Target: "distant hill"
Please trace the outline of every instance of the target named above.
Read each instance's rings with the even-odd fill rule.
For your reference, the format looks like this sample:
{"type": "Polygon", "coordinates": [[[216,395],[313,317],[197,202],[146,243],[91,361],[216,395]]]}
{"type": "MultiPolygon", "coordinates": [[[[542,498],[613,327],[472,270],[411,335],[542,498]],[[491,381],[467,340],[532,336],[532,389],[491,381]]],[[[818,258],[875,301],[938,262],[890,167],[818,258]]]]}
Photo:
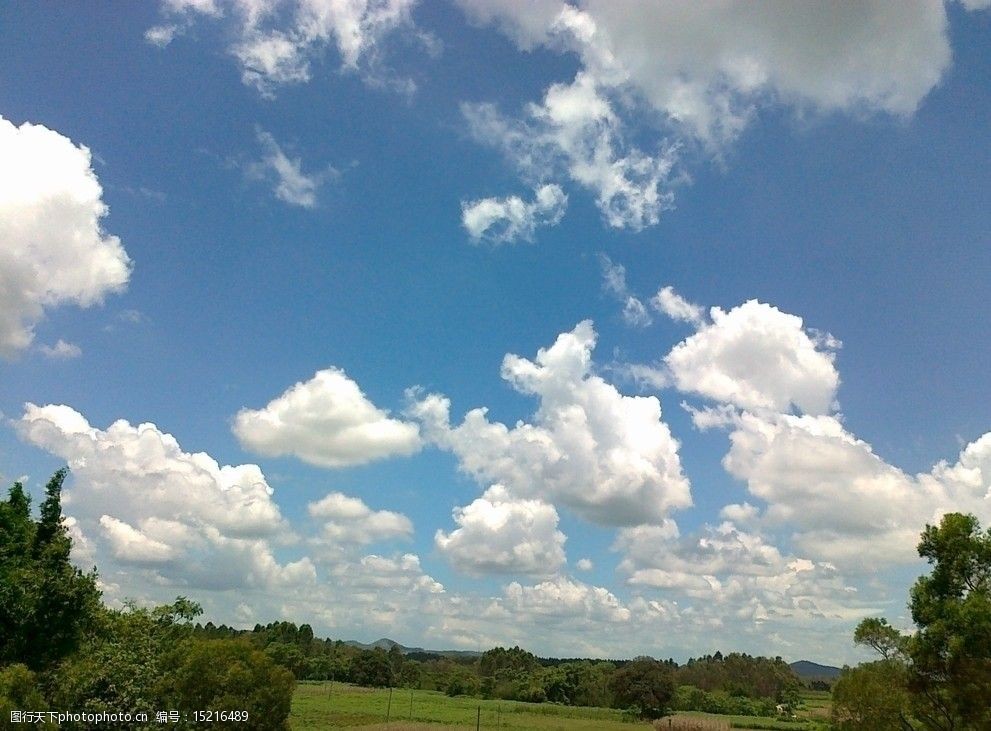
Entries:
{"type": "Polygon", "coordinates": [[[405,655],[413,653],[429,654],[450,657],[475,657],[480,655],[481,652],[460,650],[431,650],[418,647],[407,647],[389,638],[381,638],[371,643],[363,643],[358,641],[352,640],[345,641],[344,644],[366,650],[379,648],[388,651],[394,646],[398,647],[400,651],[405,655]]]}
{"type": "Polygon", "coordinates": [[[805,680],[819,679],[834,680],[840,675],[842,669],[832,666],[822,665],[811,661],[803,660],[789,664],[793,671],[801,678],[805,680]]]}

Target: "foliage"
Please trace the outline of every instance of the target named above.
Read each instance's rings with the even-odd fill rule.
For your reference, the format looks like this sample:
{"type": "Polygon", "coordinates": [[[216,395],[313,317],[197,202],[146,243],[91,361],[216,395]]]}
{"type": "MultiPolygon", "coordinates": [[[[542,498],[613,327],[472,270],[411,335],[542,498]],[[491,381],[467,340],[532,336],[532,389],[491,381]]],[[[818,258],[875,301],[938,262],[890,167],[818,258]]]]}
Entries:
{"type": "Polygon", "coordinates": [[[776,704],[774,700],[769,698],[757,699],[741,695],[732,695],[725,690],[707,691],[691,686],[679,686],[676,690],[672,702],[672,709],[679,711],[698,711],[717,714],[772,717],[776,715],[776,704]]]}
{"type": "MultiPolygon", "coordinates": [[[[42,693],[36,674],[32,672],[23,664],[16,664],[0,669],[0,719],[10,719],[10,711],[27,709],[41,711],[48,710],[48,705],[42,693]]],[[[51,727],[45,722],[40,728],[47,728],[51,727]]]]}
{"type": "Polygon", "coordinates": [[[121,610],[104,610],[95,629],[82,645],[79,652],[62,663],[52,676],[52,697],[55,707],[91,712],[144,711],[161,707],[160,679],[170,669],[166,660],[169,653],[191,635],[190,620],[201,612],[199,605],[179,596],[174,603],[149,610],[130,605],[121,610]]]}
{"type": "Polygon", "coordinates": [[[833,689],[832,721],[837,731],[858,731],[862,729],[872,729],[876,731],[896,731],[913,728],[908,722],[910,701],[907,686],[906,666],[897,659],[886,658],[880,661],[862,664],[854,668],[844,668],[833,689]]]}
{"type": "MultiPolygon", "coordinates": [[[[248,721],[237,723],[237,728],[249,731],[263,731],[289,728],[288,719],[295,682],[291,673],[273,663],[267,655],[243,641],[193,639],[184,643],[166,658],[160,689],[162,707],[179,709],[187,712],[198,710],[248,711],[248,721]]],[[[216,728],[216,722],[191,723],[186,728],[216,728]]]]}
{"type": "Polygon", "coordinates": [[[903,637],[883,619],[865,619],[855,631],[855,642],[873,647],[899,672],[888,673],[887,692],[863,697],[862,704],[873,703],[879,710],[905,687],[912,718],[924,728],[937,730],[974,729],[991,729],[991,528],[983,533],[975,516],[951,513],[944,515],[938,526],[927,525],[918,546],[919,553],[933,567],[930,575],[920,577],[911,590],[910,609],[918,631],[912,636],[903,637]]]}
{"type": "Polygon", "coordinates": [[[675,678],[678,685],[690,685],[705,691],[724,691],[732,696],[772,699],[776,703],[795,704],[802,683],[789,666],[779,657],[774,658],[754,657],[744,653],[731,653],[725,656],[717,652],[713,655],[696,659],[692,658],[683,666],[676,669],[675,678]]]}
{"type": "Polygon", "coordinates": [[[670,669],[663,664],[651,658],[643,657],[636,659],[617,670],[612,679],[611,686],[615,696],[615,704],[621,707],[633,708],[641,718],[657,718],[665,714],[668,709],[674,693],[674,683],[670,669]]]}
{"type": "Polygon", "coordinates": [[[85,574],[72,566],[69,559],[71,544],[61,513],[61,489],[68,470],[63,469],[56,472],[46,486],[46,496],[41,506],[39,521],[33,521],[30,514],[30,499],[19,482],[14,484],[6,501],[0,501],[0,626],[5,630],[0,635],[0,664],[21,663],[33,670],[48,669],[73,652],[98,613],[100,594],[96,586],[95,573],[85,574]]]}

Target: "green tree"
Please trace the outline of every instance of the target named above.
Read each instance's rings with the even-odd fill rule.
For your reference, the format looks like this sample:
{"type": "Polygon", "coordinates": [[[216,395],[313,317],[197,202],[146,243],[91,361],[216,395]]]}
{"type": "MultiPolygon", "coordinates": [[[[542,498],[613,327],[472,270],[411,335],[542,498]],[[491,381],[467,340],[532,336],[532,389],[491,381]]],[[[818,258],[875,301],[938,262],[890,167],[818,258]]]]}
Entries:
{"type": "Polygon", "coordinates": [[[275,663],[264,653],[245,641],[231,640],[204,640],[190,639],[183,643],[165,658],[159,690],[160,707],[180,710],[190,714],[196,710],[247,711],[249,719],[237,723],[197,722],[191,719],[184,727],[210,729],[221,727],[236,728],[248,731],[272,731],[289,728],[288,719],[295,681],[291,673],[275,663]]]}
{"type": "MultiPolygon", "coordinates": [[[[903,688],[907,691],[912,719],[926,729],[937,731],[991,731],[991,530],[982,532],[977,519],[971,515],[950,513],[943,516],[939,526],[926,525],[918,547],[919,554],[932,566],[931,574],[920,577],[911,590],[910,610],[918,632],[904,637],[883,619],[872,618],[863,620],[855,631],[855,641],[873,648],[886,659],[878,667],[889,671],[886,675],[866,665],[860,680],[875,684],[874,692],[860,694],[856,702],[861,713],[883,714],[895,706],[903,688]],[[874,711],[866,708],[873,702],[874,711]]],[[[903,719],[902,728],[913,728],[903,719]]],[[[844,692],[851,696],[852,690],[849,686],[844,692]]]]}
{"type": "Polygon", "coordinates": [[[192,632],[191,622],[201,611],[199,604],[179,596],[174,603],[147,610],[129,604],[121,610],[104,610],[93,631],[75,654],[61,664],[52,676],[52,700],[55,707],[89,712],[146,711],[162,710],[160,681],[167,672],[166,656],[190,637],[192,632]]]}
{"type": "Polygon", "coordinates": [[[617,706],[634,709],[641,718],[658,718],[667,712],[674,694],[674,684],[671,672],[664,664],[648,657],[641,657],[630,662],[617,670],[612,679],[612,688],[617,706]]]}
{"type": "Polygon", "coordinates": [[[907,669],[904,663],[896,659],[885,659],[880,661],[862,664],[854,668],[844,668],[832,691],[832,721],[836,731],[861,731],[866,728],[875,731],[910,731],[914,728],[910,722],[910,699],[907,687],[907,669]]]}
{"type": "Polygon", "coordinates": [[[930,575],[920,577],[912,589],[910,607],[918,631],[909,644],[911,663],[909,686],[918,700],[917,715],[932,729],[991,729],[991,529],[982,532],[975,516],[952,513],[944,515],[939,526],[926,525],[918,549],[933,567],[930,575]]]}
{"type": "MultiPolygon", "coordinates": [[[[37,676],[22,664],[15,664],[0,670],[0,725],[9,720],[11,711],[18,710],[29,710],[46,711],[49,707],[40,689],[37,676]]],[[[56,728],[46,722],[41,723],[40,728],[56,728]]],[[[34,728],[40,727],[34,724],[34,728]]]]}
{"type": "Polygon", "coordinates": [[[8,499],[0,503],[0,625],[4,630],[0,635],[0,664],[23,663],[33,670],[48,669],[76,650],[84,634],[91,626],[100,609],[100,594],[96,586],[95,573],[84,574],[70,563],[71,543],[61,513],[61,491],[68,470],[63,469],[56,472],[46,486],[46,496],[41,506],[39,521],[31,521],[30,501],[21,484],[17,483],[10,489],[8,499]]]}

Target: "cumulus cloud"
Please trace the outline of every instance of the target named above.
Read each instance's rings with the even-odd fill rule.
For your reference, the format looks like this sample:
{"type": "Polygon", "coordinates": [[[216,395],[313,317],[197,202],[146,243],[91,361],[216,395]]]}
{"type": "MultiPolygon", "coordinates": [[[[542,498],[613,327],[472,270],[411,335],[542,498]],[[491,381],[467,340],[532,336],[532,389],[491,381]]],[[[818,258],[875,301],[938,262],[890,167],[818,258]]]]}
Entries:
{"type": "Polygon", "coordinates": [[[627,575],[627,583],[648,594],[657,592],[677,599],[685,611],[698,612],[713,618],[728,617],[750,628],[768,622],[788,626],[826,619],[845,623],[860,617],[870,610],[870,604],[859,596],[857,589],[849,585],[833,564],[785,555],[759,534],[741,530],[730,521],[714,526],[704,524],[697,534],[686,536],[642,528],[622,529],[613,548],[626,554],[618,570],[627,575]]]}
{"type": "Polygon", "coordinates": [[[420,450],[421,443],[417,425],[392,418],[368,399],[357,384],[340,369],[330,368],[317,372],[309,381],[297,383],[262,409],[242,409],[234,419],[233,431],[244,447],[265,456],[293,455],[311,464],[324,467],[339,467],[364,464],[371,461],[397,455],[408,455],[420,450]]]}
{"type": "Polygon", "coordinates": [[[513,573],[536,575],[549,575],[554,573],[565,563],[564,534],[557,530],[558,514],[553,506],[538,500],[514,499],[503,486],[495,485],[468,506],[456,508],[452,516],[459,527],[448,534],[439,529],[434,539],[439,551],[458,569],[470,574],[513,573]]]}
{"type": "Polygon", "coordinates": [[[865,570],[894,563],[911,563],[917,559],[914,549],[923,525],[937,522],[943,513],[951,511],[973,512],[984,521],[991,519],[991,434],[986,434],[965,447],[954,464],[940,462],[930,472],[911,476],[880,458],[869,445],[849,432],[836,417],[742,413],[730,435],[731,447],[723,462],[729,474],[746,482],[749,492],[767,504],[760,518],[765,525],[792,530],[794,543],[811,557],[865,570]]]}
{"type": "Polygon", "coordinates": [[[307,174],[302,171],[302,161],[300,157],[289,158],[271,134],[262,130],[258,130],[257,137],[264,151],[261,160],[248,165],[247,172],[251,177],[272,183],[275,197],[290,205],[306,208],[314,208],[317,204],[317,195],[321,186],[326,180],[338,177],[340,172],[330,166],[319,172],[307,174]]]}
{"type": "Polygon", "coordinates": [[[687,322],[700,328],[705,323],[705,316],[703,308],[688,301],[675,292],[671,286],[664,286],[649,300],[653,308],[674,320],[687,322]]]}
{"type": "Polygon", "coordinates": [[[781,311],[768,304],[750,300],[726,312],[717,307],[711,310],[712,324],[702,324],[698,332],[676,345],[663,360],[678,390],[698,393],[709,398],[743,408],[788,411],[793,405],[808,414],[823,414],[833,409],[840,380],[834,364],[834,350],[840,343],[830,336],[805,329],[801,318],[781,311]]]}
{"type": "Polygon", "coordinates": [[[4,242],[0,250],[0,357],[10,358],[31,345],[35,325],[43,318],[45,310],[68,304],[89,307],[102,302],[106,295],[121,291],[128,282],[131,263],[119,239],[102,231],[101,222],[109,210],[102,200],[102,189],[91,166],[91,153],[85,146],[76,146],[70,139],[41,125],[25,123],[18,127],[0,116],[0,241],[4,242]]]}
{"type": "Polygon", "coordinates": [[[345,495],[339,492],[331,492],[320,500],[309,504],[307,509],[310,516],[319,520],[322,524],[322,537],[324,541],[336,544],[365,544],[393,538],[408,538],[412,536],[413,524],[406,516],[396,512],[384,510],[374,511],[358,498],[345,495]]]}
{"type": "Polygon", "coordinates": [[[337,50],[343,70],[359,73],[370,84],[390,86],[409,93],[416,87],[411,80],[397,77],[386,70],[383,59],[385,41],[392,34],[401,33],[424,44],[430,50],[436,48],[436,41],[415,27],[411,15],[416,0],[355,0],[329,3],[310,0],[218,0],[214,3],[195,0],[163,0],[162,12],[170,21],[147,30],[145,37],[150,42],[163,48],[198,17],[204,16],[220,20],[230,28],[234,38],[228,50],[240,64],[243,82],[258,89],[263,96],[272,97],[277,86],[306,82],[312,77],[311,63],[320,58],[328,46],[337,50]]]}
{"type": "Polygon", "coordinates": [[[262,472],[256,465],[221,466],[208,454],[184,452],[175,438],[149,422],[135,426],[121,419],[104,430],[92,427],[79,412],[65,405],[26,405],[24,415],[14,424],[24,440],[66,461],[71,470],[70,484],[64,495],[65,510],[98,547],[93,535],[102,535],[115,563],[152,567],[162,582],[213,589],[286,586],[313,581],[315,569],[308,558],[280,565],[269,542],[286,538],[289,532],[262,472]]]}
{"type": "Polygon", "coordinates": [[[469,411],[460,425],[450,425],[450,400],[438,394],[411,395],[415,400],[406,413],[420,421],[425,439],[457,455],[461,469],[483,484],[499,483],[513,496],[566,505],[592,521],[608,525],[626,525],[662,521],[669,511],[691,505],[689,483],[683,473],[678,452],[679,444],[662,418],[660,401],[655,397],[622,396],[616,388],[592,372],[591,354],[597,337],[590,321],[583,321],[570,332],[559,335],[552,347],[539,350],[534,361],[510,354],[503,359],[502,376],[517,392],[539,398],[539,406],[531,422],[520,421],[512,428],[489,420],[485,407],[469,411]]]}
{"type": "Polygon", "coordinates": [[[528,203],[517,196],[502,198],[486,198],[462,202],[462,224],[474,242],[485,240],[497,244],[521,241],[533,242],[536,227],[557,225],[563,216],[567,205],[567,197],[558,185],[543,185],[535,191],[534,200],[528,203]]]}
{"type": "Polygon", "coordinates": [[[604,588],[592,586],[566,577],[559,577],[530,586],[514,582],[506,586],[504,603],[519,615],[527,617],[533,622],[539,624],[577,619],[622,623],[627,622],[631,616],[630,610],[613,594],[604,588]]]}
{"type": "Polygon", "coordinates": [[[82,351],[80,347],[62,339],[58,339],[54,346],[41,344],[38,349],[47,358],[53,360],[68,360],[77,358],[82,355],[82,351]]]}

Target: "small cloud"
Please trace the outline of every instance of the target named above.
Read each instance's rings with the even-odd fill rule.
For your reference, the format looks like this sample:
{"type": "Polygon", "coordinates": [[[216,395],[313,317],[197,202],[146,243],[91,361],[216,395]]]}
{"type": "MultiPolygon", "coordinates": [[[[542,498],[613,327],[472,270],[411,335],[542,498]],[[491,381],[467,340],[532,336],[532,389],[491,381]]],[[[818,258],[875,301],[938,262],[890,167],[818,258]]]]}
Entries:
{"type": "Polygon", "coordinates": [[[117,314],[117,318],[118,320],[132,324],[139,324],[146,321],[145,315],[138,310],[134,309],[126,309],[117,314]]]}
{"type": "Polygon", "coordinates": [[[584,572],[591,571],[594,567],[594,563],[588,558],[582,558],[577,561],[576,566],[577,569],[584,572]]]}
{"type": "Polygon", "coordinates": [[[185,29],[176,24],[165,24],[149,28],[145,33],[144,37],[147,42],[159,48],[165,48],[172,42],[177,35],[181,35],[185,29]]]}
{"type": "Polygon", "coordinates": [[[270,133],[258,128],[257,137],[263,149],[262,159],[248,165],[246,171],[250,178],[271,182],[276,198],[290,205],[306,208],[314,208],[317,204],[317,195],[322,184],[329,179],[335,179],[340,176],[339,171],[328,165],[323,171],[307,174],[302,171],[302,161],[300,157],[290,158],[270,133]]]}
{"type": "Polygon", "coordinates": [[[646,327],[652,324],[652,319],[643,302],[631,293],[627,284],[625,267],[612,261],[607,255],[600,253],[598,257],[603,275],[603,290],[612,295],[619,301],[624,303],[622,315],[625,322],[634,327],[646,327]]]}
{"type": "Polygon", "coordinates": [[[536,189],[533,202],[527,202],[517,196],[498,198],[492,197],[462,202],[462,225],[475,243],[484,239],[496,244],[513,243],[521,240],[532,243],[537,226],[554,226],[560,222],[567,207],[568,197],[559,186],[551,184],[536,189]]]}
{"type": "Polygon", "coordinates": [[[655,296],[650,300],[652,307],[659,312],[666,315],[673,320],[687,322],[699,327],[705,323],[704,308],[688,301],[675,292],[671,286],[665,286],[659,290],[655,296]]]}
{"type": "Polygon", "coordinates": [[[82,355],[82,351],[80,347],[60,339],[52,346],[41,344],[37,349],[47,358],[53,360],[68,360],[80,357],[82,355]]]}

